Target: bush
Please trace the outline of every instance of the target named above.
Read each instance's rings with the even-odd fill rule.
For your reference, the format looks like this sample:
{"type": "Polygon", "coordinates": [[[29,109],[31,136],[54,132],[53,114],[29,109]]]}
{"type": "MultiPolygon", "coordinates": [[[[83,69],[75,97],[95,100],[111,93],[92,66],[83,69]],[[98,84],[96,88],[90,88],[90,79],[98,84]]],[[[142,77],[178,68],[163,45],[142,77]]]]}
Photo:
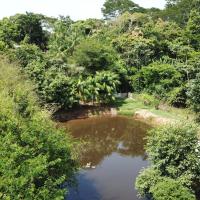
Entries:
{"type": "Polygon", "coordinates": [[[177,178],[188,174],[192,175],[193,179],[200,179],[200,165],[198,156],[199,156],[196,150],[198,148],[198,144],[197,129],[195,125],[184,123],[186,124],[170,125],[164,127],[151,130],[147,138],[148,142],[146,147],[149,159],[154,166],[161,171],[161,174],[165,176],[169,176],[173,178],[177,178]]]}
{"type": "Polygon", "coordinates": [[[180,107],[185,107],[186,105],[187,98],[186,91],[186,87],[184,86],[180,87],[177,87],[173,89],[173,90],[168,93],[167,98],[168,103],[173,106],[180,107]]]}
{"type": "Polygon", "coordinates": [[[42,60],[42,52],[39,47],[35,46],[37,45],[29,44],[22,44],[14,50],[14,54],[16,58],[19,62],[21,66],[25,68],[28,64],[35,60],[42,60]]]}
{"type": "Polygon", "coordinates": [[[55,127],[55,126],[50,120],[46,113],[41,111],[37,104],[37,97],[34,95],[33,88],[30,82],[26,80],[16,67],[8,64],[2,59],[0,62],[0,69],[2,73],[0,75],[0,148],[1,155],[0,164],[0,199],[14,199],[18,200],[22,199],[26,200],[43,199],[64,199],[64,195],[66,190],[61,187],[64,182],[73,183],[74,174],[78,168],[72,152],[72,148],[74,144],[69,136],[66,132],[55,127]]]}
{"type": "Polygon", "coordinates": [[[164,200],[168,199],[177,200],[183,199],[184,200],[195,200],[195,195],[191,192],[193,191],[184,186],[180,180],[175,180],[167,177],[161,176],[161,174],[159,170],[151,168],[148,168],[148,169],[141,171],[136,181],[136,188],[138,191],[140,196],[143,197],[148,197],[149,199],[158,200],[164,200]]]}
{"type": "Polygon", "coordinates": [[[154,200],[164,200],[168,199],[175,200],[194,200],[196,199],[194,194],[187,188],[182,185],[179,181],[168,178],[163,178],[163,180],[158,181],[155,185],[151,187],[150,192],[151,193],[154,200]]]}
{"type": "Polygon", "coordinates": [[[98,72],[93,76],[88,76],[85,80],[81,80],[81,81],[78,86],[79,90],[80,98],[82,101],[89,102],[105,103],[109,103],[113,101],[115,99],[116,89],[119,84],[118,76],[116,74],[109,71],[100,71],[102,72],[98,72]]]}
{"type": "Polygon", "coordinates": [[[135,75],[135,80],[133,77],[133,84],[132,82],[133,87],[137,90],[144,90],[150,93],[156,94],[157,95],[161,97],[165,97],[166,93],[170,91],[175,87],[179,86],[181,82],[181,74],[175,69],[173,65],[160,63],[158,62],[154,62],[156,63],[153,63],[148,66],[144,67],[135,75]]]}
{"type": "Polygon", "coordinates": [[[159,103],[159,99],[154,97],[155,96],[150,95],[146,93],[141,93],[143,94],[139,94],[138,99],[139,100],[143,102],[145,104],[143,105],[149,106],[153,106],[157,109],[158,109],[159,103]]]}
{"type": "Polygon", "coordinates": [[[173,125],[169,125],[151,130],[148,135],[147,140],[146,150],[148,154],[148,158],[152,165],[151,168],[142,171],[137,178],[136,182],[136,186],[141,196],[149,196],[156,200],[169,199],[183,199],[187,200],[191,199],[195,199],[193,194],[191,192],[194,184],[200,182],[200,166],[199,157],[200,147],[198,143],[197,130],[196,125],[184,123],[184,124],[173,125]]]}
{"type": "Polygon", "coordinates": [[[110,69],[114,66],[116,59],[114,54],[115,54],[112,48],[97,40],[93,39],[88,39],[84,41],[77,46],[75,51],[74,56],[76,63],[80,66],[85,67],[86,71],[93,74],[97,71],[106,70],[110,69]]]}
{"type": "Polygon", "coordinates": [[[198,116],[200,116],[200,72],[198,75],[197,73],[196,79],[195,79],[189,84],[188,93],[187,93],[189,100],[189,104],[196,113],[198,113],[198,116]]]}
{"type": "Polygon", "coordinates": [[[0,40],[0,51],[4,51],[6,48],[6,43],[0,40]]]}
{"type": "Polygon", "coordinates": [[[135,186],[138,191],[140,196],[142,197],[147,196],[151,196],[150,190],[152,186],[156,185],[158,181],[162,179],[160,171],[156,169],[150,168],[146,169],[143,169],[140,173],[136,180],[135,186]]]}
{"type": "Polygon", "coordinates": [[[62,73],[57,72],[56,74],[51,70],[50,70],[45,73],[45,78],[42,84],[42,87],[40,92],[42,93],[42,99],[44,99],[45,103],[56,105],[59,107],[64,107],[68,108],[71,107],[77,103],[78,103],[78,96],[76,83],[78,82],[73,78],[67,76],[62,73]]]}

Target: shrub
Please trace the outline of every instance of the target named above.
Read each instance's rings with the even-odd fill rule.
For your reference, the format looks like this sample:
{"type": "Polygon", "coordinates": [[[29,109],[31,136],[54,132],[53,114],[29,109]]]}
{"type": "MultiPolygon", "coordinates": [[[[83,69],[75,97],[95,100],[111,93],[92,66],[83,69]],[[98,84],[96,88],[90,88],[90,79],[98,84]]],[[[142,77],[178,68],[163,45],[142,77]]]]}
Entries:
{"type": "Polygon", "coordinates": [[[99,40],[92,39],[88,39],[79,44],[76,48],[74,55],[76,62],[79,66],[85,67],[86,71],[93,74],[97,71],[106,70],[110,69],[114,66],[116,58],[115,53],[111,47],[107,46],[103,43],[98,41],[99,40]]]}
{"type": "Polygon", "coordinates": [[[161,97],[165,97],[166,93],[170,91],[175,87],[179,86],[181,82],[181,74],[175,69],[173,65],[160,63],[161,62],[155,62],[143,68],[134,76],[136,77],[133,83],[132,82],[133,88],[137,89],[139,86],[139,90],[144,90],[150,93],[156,94],[157,95],[161,97]]]}
{"type": "Polygon", "coordinates": [[[158,181],[155,185],[151,187],[150,192],[151,193],[154,200],[167,200],[165,199],[172,200],[194,200],[196,199],[194,194],[187,188],[182,185],[179,181],[168,178],[163,178],[163,180],[158,181]]]}
{"type": "Polygon", "coordinates": [[[0,62],[0,69],[2,73],[0,73],[0,150],[1,154],[0,163],[0,199],[14,199],[18,200],[22,199],[26,200],[43,199],[64,199],[64,194],[67,191],[60,186],[64,183],[73,183],[73,178],[77,168],[76,162],[72,153],[72,148],[74,144],[68,134],[64,131],[56,128],[44,111],[42,112],[38,106],[36,97],[34,94],[32,86],[19,71],[15,66],[8,64],[2,59],[0,62]]]}
{"type": "Polygon", "coordinates": [[[152,168],[147,168],[149,169],[143,169],[140,173],[136,180],[135,186],[138,191],[140,196],[144,197],[145,196],[151,196],[150,192],[150,188],[154,185],[156,185],[159,180],[162,179],[160,171],[156,169],[152,168]]]}
{"type": "Polygon", "coordinates": [[[198,156],[198,152],[195,150],[198,148],[198,144],[197,129],[195,125],[184,123],[186,124],[170,125],[164,127],[151,130],[147,138],[148,142],[146,147],[149,159],[156,168],[160,170],[162,175],[169,176],[173,178],[177,178],[186,174],[190,174],[194,177],[192,179],[199,178],[200,172],[200,165],[198,156]]]}
{"type": "Polygon", "coordinates": [[[139,93],[138,99],[144,103],[144,105],[149,106],[153,106],[157,109],[159,105],[159,99],[154,97],[153,95],[150,95],[146,93],[141,93],[140,95],[139,93]]]}
{"type": "Polygon", "coordinates": [[[137,178],[136,183],[136,187],[138,190],[140,195],[145,196],[149,196],[156,200],[163,200],[167,197],[170,199],[183,199],[187,200],[191,199],[195,199],[193,194],[191,192],[194,184],[200,181],[200,166],[199,157],[200,147],[198,143],[197,129],[196,125],[192,124],[184,123],[174,125],[169,125],[151,130],[148,135],[147,140],[146,150],[148,154],[148,158],[152,165],[151,168],[142,171],[137,178]]]}
{"type": "Polygon", "coordinates": [[[173,89],[173,90],[168,93],[167,97],[167,101],[168,101],[170,105],[178,107],[185,107],[186,105],[187,98],[186,91],[186,87],[184,86],[180,87],[177,87],[173,89]]]}
{"type": "Polygon", "coordinates": [[[197,73],[196,79],[195,79],[189,84],[188,93],[187,93],[189,100],[189,104],[196,113],[198,113],[199,116],[200,114],[199,115],[200,111],[200,72],[198,75],[197,73]]]}
{"type": "Polygon", "coordinates": [[[19,62],[22,67],[25,67],[30,63],[35,60],[42,60],[42,50],[41,52],[40,48],[33,44],[22,44],[14,50],[14,54],[16,58],[19,62]]]}

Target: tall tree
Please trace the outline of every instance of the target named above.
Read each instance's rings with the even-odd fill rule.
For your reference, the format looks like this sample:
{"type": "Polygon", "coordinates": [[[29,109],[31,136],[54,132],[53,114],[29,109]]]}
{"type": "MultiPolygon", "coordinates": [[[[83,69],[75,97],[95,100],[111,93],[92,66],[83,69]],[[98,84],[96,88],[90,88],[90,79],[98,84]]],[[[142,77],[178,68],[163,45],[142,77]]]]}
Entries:
{"type": "Polygon", "coordinates": [[[200,47],[200,11],[199,11],[196,9],[191,11],[189,20],[187,24],[187,31],[190,44],[196,49],[199,49],[200,47]]]}
{"type": "Polygon", "coordinates": [[[103,14],[106,19],[111,19],[117,17],[117,16],[122,14],[127,11],[131,13],[136,12],[142,12],[146,9],[140,7],[139,5],[134,3],[133,1],[129,0],[106,0],[106,1],[103,6],[102,11],[103,14]]]}
{"type": "Polygon", "coordinates": [[[177,22],[180,26],[185,26],[187,23],[190,16],[190,14],[191,10],[196,9],[200,9],[200,1],[198,0],[167,0],[166,9],[163,11],[162,16],[164,19],[173,21],[177,22]]]}
{"type": "Polygon", "coordinates": [[[26,40],[26,42],[33,44],[35,44],[41,48],[45,49],[47,41],[47,37],[45,32],[42,27],[42,19],[45,17],[42,15],[30,13],[25,13],[27,14],[17,14],[13,16],[8,18],[4,18],[0,23],[0,39],[4,41],[10,45],[12,42],[16,43],[20,43],[21,41],[26,40]]]}

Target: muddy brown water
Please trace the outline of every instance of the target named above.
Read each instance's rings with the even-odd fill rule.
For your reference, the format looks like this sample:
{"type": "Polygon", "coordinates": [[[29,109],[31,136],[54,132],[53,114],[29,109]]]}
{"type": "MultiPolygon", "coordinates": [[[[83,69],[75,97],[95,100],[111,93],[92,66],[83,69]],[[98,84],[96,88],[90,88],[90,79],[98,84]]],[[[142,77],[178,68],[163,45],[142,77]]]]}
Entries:
{"type": "Polygon", "coordinates": [[[84,143],[81,150],[82,154],[80,158],[80,162],[83,167],[77,175],[77,186],[70,189],[69,193],[65,199],[72,200],[138,200],[137,193],[134,187],[135,180],[138,174],[141,169],[148,166],[144,149],[146,132],[151,128],[149,125],[135,120],[131,118],[118,116],[116,117],[107,117],[102,117],[73,120],[61,124],[65,127],[70,130],[74,138],[84,141],[84,143]]]}

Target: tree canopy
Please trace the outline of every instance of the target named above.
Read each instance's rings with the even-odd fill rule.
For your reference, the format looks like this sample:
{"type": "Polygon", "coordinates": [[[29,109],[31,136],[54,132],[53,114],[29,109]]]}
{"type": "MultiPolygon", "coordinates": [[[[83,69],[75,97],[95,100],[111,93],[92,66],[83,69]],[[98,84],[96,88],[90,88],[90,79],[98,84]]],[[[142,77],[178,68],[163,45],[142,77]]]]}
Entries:
{"type": "Polygon", "coordinates": [[[72,152],[73,142],[69,135],[63,130],[56,128],[55,124],[50,120],[47,112],[41,110],[38,104],[38,100],[36,95],[34,92],[34,87],[24,74],[20,72],[20,69],[10,64],[1,56],[0,67],[1,72],[0,77],[0,150],[1,154],[0,177],[0,199],[14,199],[18,200],[23,199],[27,200],[34,199],[64,199],[64,195],[67,190],[60,186],[67,181],[69,184],[73,184],[74,180],[74,173],[76,172],[78,165],[72,152]]]}
{"type": "MultiPolygon", "coordinates": [[[[76,164],[73,158],[72,147],[73,141],[61,130],[57,130],[41,110],[46,108],[50,110],[69,109],[79,105],[88,104],[100,105],[111,104],[115,99],[118,93],[142,93],[150,102],[156,99],[155,104],[160,101],[165,104],[192,109],[198,117],[200,113],[200,0],[168,0],[166,6],[163,10],[152,8],[146,9],[141,7],[130,0],[106,0],[102,9],[104,19],[91,19],[74,21],[68,16],[62,16],[55,18],[33,13],[17,14],[0,20],[0,66],[1,70],[0,77],[0,146],[2,154],[2,161],[0,165],[0,198],[9,199],[36,199],[62,199],[64,192],[60,186],[66,181],[70,182],[76,169],[76,164]],[[9,63],[15,63],[16,67],[9,63]],[[5,56],[8,60],[4,61],[5,56]]],[[[197,140],[195,127],[176,127],[156,130],[152,132],[153,137],[149,136],[147,148],[153,167],[141,173],[137,182],[137,187],[141,195],[148,194],[159,200],[161,192],[168,196],[173,187],[172,198],[177,199],[177,191],[188,199],[194,199],[192,184],[195,178],[199,180],[199,172],[196,165],[195,148],[197,140]]]]}
{"type": "Polygon", "coordinates": [[[131,13],[136,12],[142,12],[144,9],[137,4],[135,3],[131,0],[106,0],[103,6],[102,10],[103,14],[106,19],[111,19],[120,15],[126,12],[127,11],[131,13]]]}

